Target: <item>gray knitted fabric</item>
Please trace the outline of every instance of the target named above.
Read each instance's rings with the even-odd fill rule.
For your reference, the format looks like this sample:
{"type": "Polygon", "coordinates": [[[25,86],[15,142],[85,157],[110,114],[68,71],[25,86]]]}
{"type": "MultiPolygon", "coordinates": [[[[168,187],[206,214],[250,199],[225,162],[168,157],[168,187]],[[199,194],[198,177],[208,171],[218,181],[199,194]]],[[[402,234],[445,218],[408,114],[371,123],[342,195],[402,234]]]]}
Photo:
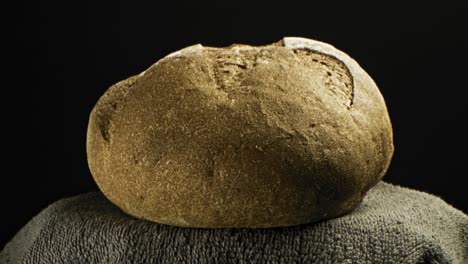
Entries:
{"type": "Polygon", "coordinates": [[[0,263],[468,263],[468,216],[435,196],[381,182],[370,191],[361,205],[353,212],[342,217],[317,223],[290,227],[262,229],[218,229],[184,228],[159,224],[137,219],[126,214],[112,204],[100,193],[90,193],[58,201],[44,210],[17,233],[0,254],[0,263]]]}

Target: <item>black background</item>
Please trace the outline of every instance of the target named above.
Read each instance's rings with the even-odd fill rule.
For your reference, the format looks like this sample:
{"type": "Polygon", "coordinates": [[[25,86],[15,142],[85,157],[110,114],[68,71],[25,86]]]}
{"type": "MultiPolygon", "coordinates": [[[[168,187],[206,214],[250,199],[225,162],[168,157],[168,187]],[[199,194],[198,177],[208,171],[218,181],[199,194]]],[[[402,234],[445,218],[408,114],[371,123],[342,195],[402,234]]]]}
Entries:
{"type": "Polygon", "coordinates": [[[97,189],[87,166],[85,144],[88,116],[94,104],[110,85],[144,70],[166,54],[192,44],[200,43],[206,46],[225,46],[235,43],[258,45],[276,42],[284,36],[299,36],[321,40],[332,44],[355,58],[377,83],[387,103],[394,129],[395,153],[390,169],[385,177],[386,181],[432,193],[465,212],[468,208],[465,182],[467,157],[466,152],[467,80],[466,49],[467,49],[466,10],[457,9],[409,10],[405,7],[381,8],[351,8],[337,5],[325,7],[297,5],[293,2],[271,3],[260,7],[232,2],[208,6],[178,3],[162,6],[158,1],[123,5],[116,2],[105,4],[101,1],[53,4],[46,0],[35,4],[18,1],[8,8],[7,32],[3,39],[7,44],[5,69],[7,84],[3,84],[2,95],[8,102],[6,132],[8,173],[2,176],[2,206],[0,248],[32,217],[49,204],[58,199],[97,189]]]}

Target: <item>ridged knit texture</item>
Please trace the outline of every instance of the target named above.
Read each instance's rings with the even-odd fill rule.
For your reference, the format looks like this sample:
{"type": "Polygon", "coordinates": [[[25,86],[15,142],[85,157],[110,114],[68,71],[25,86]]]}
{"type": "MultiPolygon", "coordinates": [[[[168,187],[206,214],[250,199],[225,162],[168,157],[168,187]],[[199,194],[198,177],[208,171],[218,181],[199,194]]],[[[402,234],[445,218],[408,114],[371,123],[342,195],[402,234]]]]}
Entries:
{"type": "Polygon", "coordinates": [[[371,189],[361,205],[351,213],[341,217],[313,224],[279,228],[257,229],[216,229],[186,228],[164,225],[137,219],[126,214],[107,200],[101,193],[89,193],[58,201],[47,208],[29,222],[6,246],[0,254],[0,263],[468,263],[468,216],[433,195],[381,182],[371,189]]]}

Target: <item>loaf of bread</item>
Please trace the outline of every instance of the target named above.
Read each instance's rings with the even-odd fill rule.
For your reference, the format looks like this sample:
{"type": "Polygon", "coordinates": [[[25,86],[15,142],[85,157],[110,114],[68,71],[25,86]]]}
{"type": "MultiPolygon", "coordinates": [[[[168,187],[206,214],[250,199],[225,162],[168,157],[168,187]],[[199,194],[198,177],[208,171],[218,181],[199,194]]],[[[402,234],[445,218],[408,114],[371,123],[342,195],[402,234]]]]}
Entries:
{"type": "Polygon", "coordinates": [[[217,48],[194,45],[168,55],[142,73],[115,84],[99,99],[90,116],[87,141],[88,162],[94,179],[107,198],[130,215],[160,223],[178,226],[215,228],[234,227],[260,228],[286,226],[309,223],[346,214],[358,206],[368,190],[382,178],[388,168],[393,152],[392,129],[385,103],[375,83],[359,65],[346,54],[325,43],[303,38],[287,37],[278,42],[263,46],[233,45],[222,48],[217,48]]]}

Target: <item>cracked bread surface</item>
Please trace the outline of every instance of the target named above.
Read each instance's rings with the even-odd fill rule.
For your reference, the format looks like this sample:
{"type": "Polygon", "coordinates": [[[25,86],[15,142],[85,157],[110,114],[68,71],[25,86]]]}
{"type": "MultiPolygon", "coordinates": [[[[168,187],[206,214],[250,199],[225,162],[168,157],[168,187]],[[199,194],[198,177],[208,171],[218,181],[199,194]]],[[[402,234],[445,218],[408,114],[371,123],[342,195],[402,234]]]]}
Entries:
{"type": "Polygon", "coordinates": [[[325,43],[303,38],[285,38],[279,42],[263,46],[233,45],[223,48],[204,47],[198,44],[170,54],[157,62],[142,73],[114,85],[102,96],[92,111],[88,128],[87,149],[90,169],[99,187],[108,199],[133,216],[165,224],[190,227],[248,227],[252,228],[286,226],[309,223],[345,214],[358,206],[368,190],[382,178],[388,167],[393,153],[392,130],[385,103],[375,83],[361,67],[347,55],[325,43]]]}

